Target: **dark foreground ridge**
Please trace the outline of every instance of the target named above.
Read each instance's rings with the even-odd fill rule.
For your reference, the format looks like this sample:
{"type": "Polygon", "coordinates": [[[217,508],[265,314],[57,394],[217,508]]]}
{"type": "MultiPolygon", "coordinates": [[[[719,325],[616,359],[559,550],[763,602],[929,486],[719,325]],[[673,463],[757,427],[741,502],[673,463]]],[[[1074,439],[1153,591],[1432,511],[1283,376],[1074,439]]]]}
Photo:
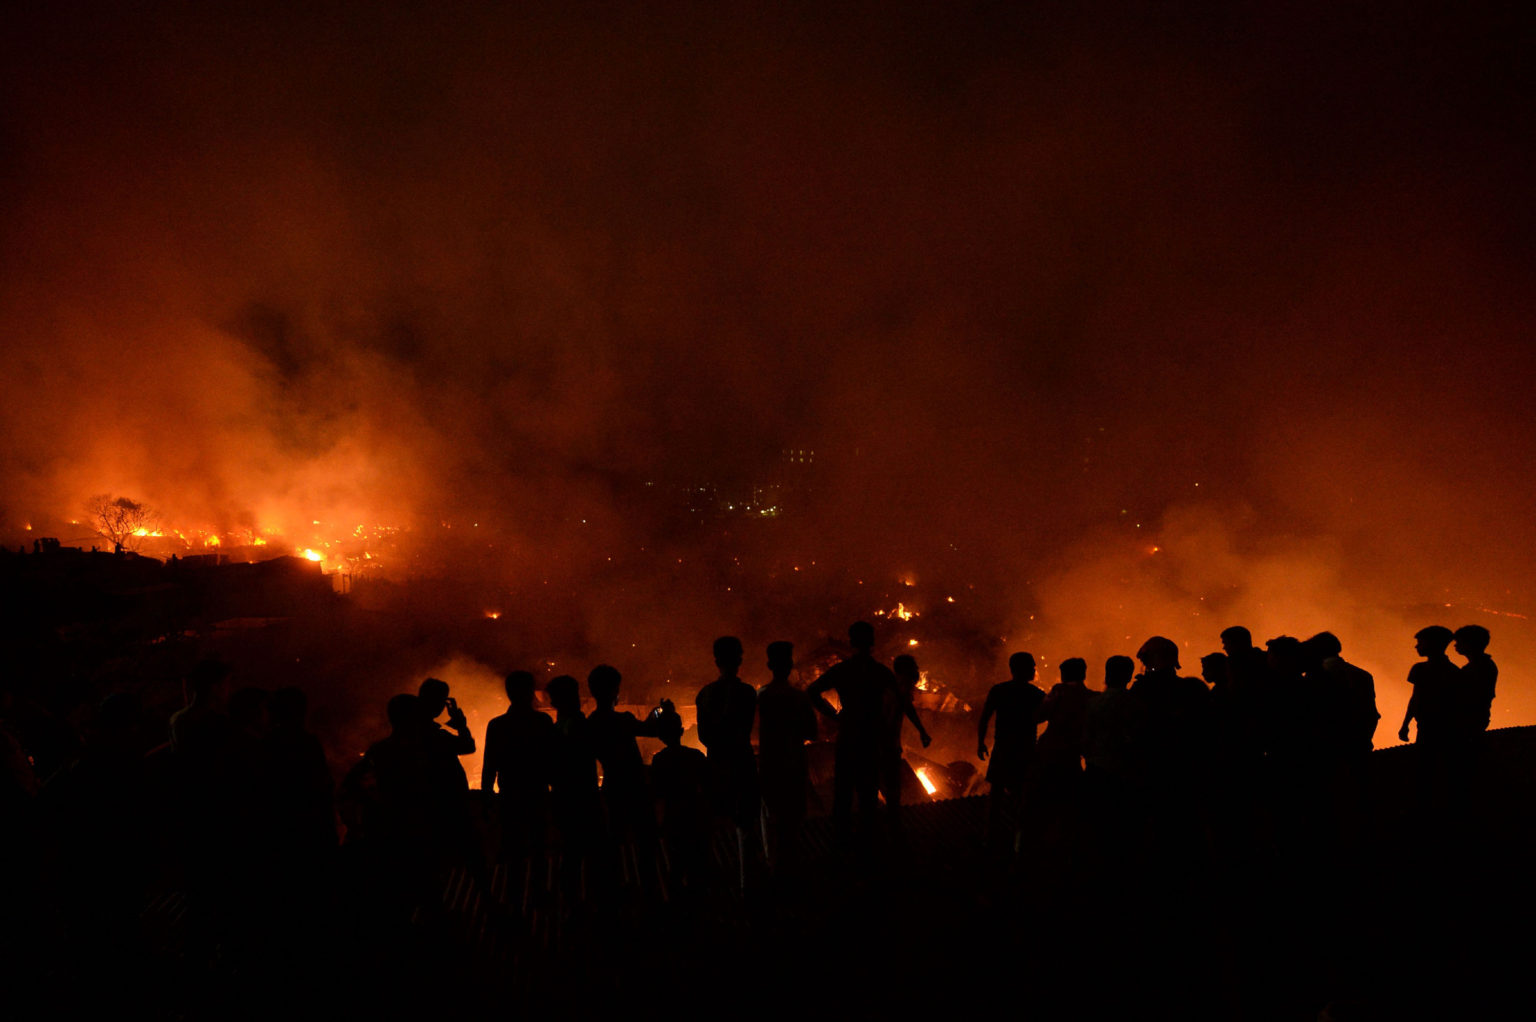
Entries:
{"type": "Polygon", "coordinates": [[[1104,665],[1104,689],[1088,689],[1086,661],[1067,657],[1049,693],[1036,685],[1036,659],[1020,650],[966,727],[987,770],[921,757],[934,741],[914,700],[922,675],[910,653],[883,663],[869,623],[853,624],[846,655],[800,690],[790,642],[767,646],[768,685],[743,682],[744,644],[726,635],[712,645],[718,677],[696,690],[697,748],[684,744],[683,716],[669,698],[639,716],[621,707],[622,674],[609,664],[548,680],[545,712],[530,671],[506,674],[507,710],[475,736],[449,685],[434,677],[387,699],[388,731],[355,757],[336,786],[300,688],[229,688],[231,665],[204,658],[185,674],[185,704],[169,718],[169,742],[133,694],[116,689],[73,726],[20,684],[0,684],[0,738],[4,742],[3,947],[6,989],[36,991],[48,1017],[262,1018],[299,1013],[431,1018],[443,1012],[580,1014],[643,1011],[855,1017],[996,1005],[1045,1017],[1316,1018],[1488,1017],[1528,1007],[1520,922],[1532,918],[1536,728],[1488,730],[1498,674],[1482,627],[1421,629],[1402,735],[1414,745],[1372,753],[1378,719],[1372,675],[1344,660],[1336,636],[1274,637],[1259,651],[1244,627],[1228,627],[1196,677],[1181,676],[1178,644],[1158,636],[1104,665]],[[484,773],[473,790],[460,760],[484,742],[484,773]],[[646,764],[639,738],[663,745],[646,764]],[[933,792],[986,794],[930,802],[933,792]]]}
{"type": "MultiPolygon", "coordinates": [[[[972,797],[902,807],[904,845],[860,864],[838,853],[830,819],[811,820],[803,831],[800,874],[793,885],[737,886],[734,841],[716,835],[710,885],[685,897],[648,895],[631,862],[616,890],[567,898],[556,857],[448,870],[402,921],[380,907],[351,864],[342,864],[335,883],[261,906],[210,907],[196,892],[168,888],[131,903],[85,881],[72,908],[95,925],[64,934],[46,925],[47,904],[8,914],[8,966],[24,970],[7,989],[37,991],[52,1018],[103,1009],[163,1018],[262,1018],[302,1010],[362,1012],[380,1017],[536,1010],[571,1016],[617,1011],[694,1016],[738,1009],[813,1017],[866,1017],[873,1012],[969,1011],[988,1005],[1037,1017],[1132,1017],[1163,1010],[1194,1018],[1389,1018],[1524,1017],[1530,1006],[1524,929],[1536,904],[1529,865],[1536,850],[1536,727],[1495,730],[1485,735],[1486,794],[1429,821],[1422,816],[1420,748],[1394,748],[1370,756],[1372,804],[1357,847],[1294,848],[1231,858],[1196,851],[1043,836],[1015,858],[986,848],[987,799],[972,797]]],[[[11,885],[11,905],[25,905],[28,892],[11,885]]]]}

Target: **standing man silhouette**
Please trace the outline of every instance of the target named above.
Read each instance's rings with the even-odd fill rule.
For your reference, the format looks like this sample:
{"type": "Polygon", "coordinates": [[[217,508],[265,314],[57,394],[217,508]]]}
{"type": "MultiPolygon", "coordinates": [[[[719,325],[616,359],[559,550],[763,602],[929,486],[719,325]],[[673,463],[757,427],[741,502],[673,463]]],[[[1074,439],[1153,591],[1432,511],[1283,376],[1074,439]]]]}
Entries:
{"type": "Polygon", "coordinates": [[[1452,631],[1444,626],[1432,625],[1420,630],[1415,636],[1415,650],[1424,660],[1410,668],[1408,680],[1413,689],[1399,733],[1400,741],[1409,741],[1409,722],[1417,721],[1415,743],[1438,749],[1453,739],[1456,731],[1458,695],[1461,683],[1460,669],[1451,663],[1445,651],[1455,637],[1452,631]]]}
{"type": "Polygon", "coordinates": [[[851,832],[853,803],[857,797],[861,822],[867,820],[875,811],[879,782],[879,770],[883,733],[883,710],[888,700],[896,698],[897,681],[892,671],[873,658],[874,630],[868,622],[858,621],[847,630],[854,654],[828,669],[805,692],[819,711],[837,723],[834,784],[834,830],[845,847],[851,832]],[[836,693],[841,707],[835,709],[823,695],[830,690],[836,693]]]}
{"type": "Polygon", "coordinates": [[[765,818],[765,850],[773,870],[794,869],[800,831],[805,819],[809,778],[806,744],[817,737],[816,711],[806,694],[791,683],[788,677],[794,668],[793,644],[781,640],[767,645],[767,664],[773,679],[758,692],[760,776],[765,818]]]}
{"type": "Polygon", "coordinates": [[[554,720],[535,707],[536,679],[531,672],[516,669],[505,676],[505,690],[509,703],[507,712],[491,720],[486,729],[481,787],[487,803],[493,805],[501,830],[501,853],[520,856],[543,851],[548,812],[549,770],[555,736],[554,720]]]}
{"type": "Polygon", "coordinates": [[[696,697],[698,736],[707,751],[711,782],[719,812],[730,818],[736,831],[741,881],[745,887],[747,849],[756,846],[760,813],[760,799],[756,760],[750,740],[756,712],[757,691],[737,676],[744,656],[742,642],[734,636],[722,636],[713,643],[713,655],[720,677],[701,688],[696,697]]]}
{"type": "Polygon", "coordinates": [[[987,729],[995,713],[998,720],[986,778],[990,783],[988,841],[996,842],[1005,808],[1013,813],[1015,826],[1013,847],[1016,852],[1022,835],[1019,830],[1026,784],[1033,765],[1040,708],[1047,694],[1033,683],[1036,673],[1036,662],[1031,653],[1020,651],[1009,657],[1010,680],[991,686],[978,725],[978,759],[988,761],[987,729]]]}
{"type": "Polygon", "coordinates": [[[1454,650],[1468,662],[1461,668],[1461,688],[1466,709],[1466,727],[1471,735],[1488,729],[1491,723],[1491,707],[1495,697],[1498,667],[1486,651],[1490,638],[1489,630],[1477,625],[1468,625],[1458,628],[1453,634],[1454,650]]]}

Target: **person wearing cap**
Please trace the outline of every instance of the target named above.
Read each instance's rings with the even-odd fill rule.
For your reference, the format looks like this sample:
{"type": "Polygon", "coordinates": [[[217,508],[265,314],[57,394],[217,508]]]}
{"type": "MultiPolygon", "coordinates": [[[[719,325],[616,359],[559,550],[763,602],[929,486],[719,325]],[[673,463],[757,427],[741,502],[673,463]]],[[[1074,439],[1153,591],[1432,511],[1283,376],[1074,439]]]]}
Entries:
{"type": "Polygon", "coordinates": [[[1194,785],[1201,762],[1207,757],[1209,739],[1210,691],[1202,680],[1179,675],[1179,650],[1176,643],[1164,636],[1153,636],[1144,642],[1135,656],[1145,668],[1130,687],[1131,693],[1141,699],[1147,710],[1147,759],[1154,784],[1160,781],[1181,789],[1194,785]]]}

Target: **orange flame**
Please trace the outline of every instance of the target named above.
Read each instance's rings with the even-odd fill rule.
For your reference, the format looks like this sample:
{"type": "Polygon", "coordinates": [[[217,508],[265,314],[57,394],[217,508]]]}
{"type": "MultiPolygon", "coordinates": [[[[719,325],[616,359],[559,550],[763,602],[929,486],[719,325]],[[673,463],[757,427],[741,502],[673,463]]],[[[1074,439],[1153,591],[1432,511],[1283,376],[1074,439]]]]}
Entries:
{"type": "Polygon", "coordinates": [[[938,789],[929,778],[925,768],[918,768],[915,772],[918,779],[929,796],[933,796],[937,793],[938,789]]]}

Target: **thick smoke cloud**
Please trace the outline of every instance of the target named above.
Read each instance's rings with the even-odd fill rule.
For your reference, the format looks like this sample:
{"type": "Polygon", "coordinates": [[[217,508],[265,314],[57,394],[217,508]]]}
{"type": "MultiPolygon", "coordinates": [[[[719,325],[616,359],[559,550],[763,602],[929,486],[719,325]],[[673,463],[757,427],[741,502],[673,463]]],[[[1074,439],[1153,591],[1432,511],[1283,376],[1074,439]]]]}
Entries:
{"type": "MultiPolygon", "coordinates": [[[[762,542],[775,569],[817,559],[830,603],[851,599],[848,581],[917,572],[968,589],[987,628],[1061,656],[1117,653],[1156,627],[1204,649],[1223,625],[1246,618],[1259,634],[1335,627],[1349,650],[1370,643],[1384,679],[1405,673],[1422,608],[1443,603],[1451,626],[1486,609],[1529,614],[1532,418],[1529,27],[1503,8],[1239,4],[1167,13],[1162,4],[1089,15],[1074,5],[873,5],[862,11],[702,5],[655,14],[566,5],[473,15],[405,4],[327,9],[24,10],[3,46],[0,329],[8,340],[3,409],[6,536],[24,521],[73,518],[91,493],[131,493],[188,522],[295,533],[311,518],[410,525],[479,522],[505,540],[474,559],[487,576],[592,583],[565,623],[595,655],[649,613],[657,641],[692,641],[762,611],[720,568],[661,575],[658,562],[719,554],[667,536],[644,484],[747,486],[772,472],[783,447],[815,448],[824,475],[762,542]]],[[[1513,663],[1503,690],[1522,720],[1536,714],[1536,698],[1513,663]]],[[[1497,638],[1529,644],[1524,621],[1484,615],[1497,638]]]]}

